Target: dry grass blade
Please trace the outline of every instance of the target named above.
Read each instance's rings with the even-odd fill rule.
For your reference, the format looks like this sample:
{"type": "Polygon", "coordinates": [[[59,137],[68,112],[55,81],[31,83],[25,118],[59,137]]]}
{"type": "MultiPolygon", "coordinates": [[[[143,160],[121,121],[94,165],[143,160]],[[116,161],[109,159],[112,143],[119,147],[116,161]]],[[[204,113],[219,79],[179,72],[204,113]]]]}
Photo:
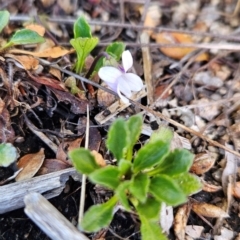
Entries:
{"type": "MultiPolygon", "coordinates": [[[[78,221],[78,228],[80,228],[80,224],[83,218],[84,212],[85,201],[86,187],[86,180],[87,178],[85,174],[83,174],[82,177],[81,191],[80,200],[79,214],[78,221]]],[[[85,144],[85,149],[88,149],[89,141],[89,107],[87,104],[87,118],[86,127],[85,144]]]]}

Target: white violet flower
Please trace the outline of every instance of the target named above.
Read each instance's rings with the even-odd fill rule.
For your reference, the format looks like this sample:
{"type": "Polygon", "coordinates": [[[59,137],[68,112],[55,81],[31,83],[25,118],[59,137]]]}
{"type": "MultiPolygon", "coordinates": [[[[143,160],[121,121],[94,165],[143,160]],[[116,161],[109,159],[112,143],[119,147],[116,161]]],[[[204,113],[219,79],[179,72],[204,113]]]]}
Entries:
{"type": "Polygon", "coordinates": [[[129,50],[127,50],[122,53],[122,65],[117,68],[116,67],[108,66],[101,67],[98,73],[99,77],[104,81],[105,81],[110,88],[119,95],[120,99],[125,103],[129,103],[129,100],[126,98],[127,97],[130,98],[132,95],[132,91],[140,91],[143,87],[143,83],[141,78],[135,74],[133,73],[127,73],[128,70],[132,67],[133,63],[133,59],[131,54],[129,50]],[[122,94],[122,93],[127,96],[125,98],[122,94]]]}

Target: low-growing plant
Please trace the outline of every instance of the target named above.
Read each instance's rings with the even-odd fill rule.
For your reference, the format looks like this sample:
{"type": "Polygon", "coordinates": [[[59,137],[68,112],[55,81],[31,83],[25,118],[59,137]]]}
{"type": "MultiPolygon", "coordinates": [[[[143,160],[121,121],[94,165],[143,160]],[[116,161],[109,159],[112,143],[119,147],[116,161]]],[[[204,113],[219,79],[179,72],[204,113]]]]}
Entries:
{"type": "MultiPolygon", "coordinates": [[[[70,40],[70,44],[72,45],[76,52],[77,56],[77,60],[75,66],[74,64],[74,69],[76,73],[81,74],[83,73],[84,65],[87,57],[90,53],[97,45],[99,41],[97,37],[93,37],[91,31],[90,25],[89,25],[84,17],[80,16],[75,22],[73,28],[74,38],[70,40]]],[[[86,78],[90,77],[93,73],[99,72],[98,71],[101,67],[105,65],[117,65],[117,61],[119,61],[124,50],[126,46],[121,42],[114,42],[107,47],[105,52],[99,54],[93,63],[93,69],[90,70],[89,76],[86,76],[86,78]],[[106,61],[107,58],[107,63],[106,61]]]]}
{"type": "Polygon", "coordinates": [[[18,153],[16,148],[10,143],[1,143],[0,146],[0,167],[8,167],[8,166],[16,161],[18,157],[18,153]]]}
{"type": "MultiPolygon", "coordinates": [[[[29,29],[19,29],[21,30],[17,30],[9,40],[9,41],[2,45],[0,45],[0,51],[6,50],[7,49],[16,45],[20,45],[31,44],[41,43],[45,41],[45,39],[36,32],[29,29]]],[[[7,25],[9,21],[10,15],[8,11],[4,10],[5,11],[0,11],[0,33],[7,25]]]]}
{"type": "Polygon", "coordinates": [[[119,202],[127,212],[138,214],[141,224],[140,230],[143,240],[167,239],[159,224],[160,214],[160,209],[163,202],[170,206],[176,206],[187,201],[187,196],[200,190],[200,183],[197,177],[189,173],[189,169],[193,161],[193,154],[184,149],[169,150],[173,134],[167,127],[157,132],[153,133],[148,142],[135,153],[134,147],[140,136],[142,125],[142,117],[138,115],[129,118],[126,122],[123,118],[118,118],[112,125],[108,133],[108,137],[106,143],[108,148],[116,159],[116,166],[108,165],[104,167],[100,167],[89,150],[82,148],[76,149],[69,152],[69,156],[78,172],[86,174],[91,182],[105,187],[113,191],[113,195],[107,202],[90,207],[85,214],[79,227],[84,231],[89,232],[95,232],[109,225],[113,217],[115,207],[119,202]]]}

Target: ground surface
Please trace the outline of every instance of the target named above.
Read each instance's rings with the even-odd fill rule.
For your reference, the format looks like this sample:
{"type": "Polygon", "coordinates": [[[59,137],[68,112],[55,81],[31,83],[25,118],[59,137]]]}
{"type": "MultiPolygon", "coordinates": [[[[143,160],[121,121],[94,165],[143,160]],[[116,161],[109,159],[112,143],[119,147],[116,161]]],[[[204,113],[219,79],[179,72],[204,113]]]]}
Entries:
{"type": "MultiPolygon", "coordinates": [[[[29,16],[34,16],[37,23],[45,26],[46,31],[45,36],[58,46],[63,46],[67,49],[71,48],[69,41],[73,36],[72,23],[80,14],[84,13],[92,27],[92,34],[99,37],[99,43],[92,53],[93,58],[104,50],[107,45],[114,41],[123,41],[131,52],[134,60],[133,71],[143,79],[148,89],[148,95],[139,100],[142,104],[187,127],[184,131],[178,126],[146,112],[145,124],[153,130],[161,124],[167,124],[183,139],[175,138],[176,146],[188,148],[195,154],[198,161],[191,171],[203,179],[203,191],[192,196],[191,202],[207,203],[212,205],[200,205],[200,209],[206,208],[206,212],[196,209],[188,215],[184,212],[188,228],[193,225],[201,230],[197,237],[191,233],[182,238],[173,230],[177,223],[173,222],[169,231],[169,239],[240,239],[239,170],[239,158],[233,153],[226,154],[224,147],[230,148],[239,153],[240,147],[240,115],[239,44],[240,2],[232,0],[186,1],[165,0],[161,1],[121,1],[107,0],[63,1],[59,0],[47,1],[0,1],[0,8],[9,10],[11,17],[10,24],[3,30],[2,39],[6,40],[15,31],[31,20],[29,16]],[[228,212],[229,217],[221,220],[221,211],[228,212]],[[49,21],[42,16],[51,17],[49,21]],[[146,31],[146,26],[153,27],[146,31]],[[181,48],[185,44],[189,48],[181,48]],[[199,132],[197,136],[192,130],[199,132]],[[213,205],[218,207],[213,209],[213,205]]],[[[50,169],[58,170],[70,165],[65,153],[70,147],[84,146],[84,138],[86,118],[86,104],[90,105],[91,126],[99,126],[90,129],[90,149],[99,151],[108,161],[110,157],[106,150],[105,143],[109,122],[99,123],[95,117],[113,103],[117,99],[103,90],[87,85],[88,93],[83,91],[73,96],[65,86],[64,95],[57,87],[57,83],[52,80],[64,82],[68,76],[60,72],[52,72],[49,66],[38,63],[35,68],[20,67],[15,57],[7,52],[2,52],[0,61],[1,75],[0,103],[1,119],[0,126],[3,130],[0,134],[0,142],[10,142],[19,149],[20,158],[31,153],[36,153],[43,147],[46,159],[56,159],[56,165],[45,165],[45,170],[38,172],[39,175],[50,169]],[[31,130],[30,122],[58,147],[56,153],[31,130]],[[10,79],[12,85],[7,89],[6,79],[10,79]],[[38,69],[42,65],[42,70],[38,69]]],[[[23,208],[0,215],[0,239],[49,239],[24,213],[23,208]]],[[[134,216],[118,211],[109,229],[102,230],[102,235],[88,236],[93,239],[140,239],[138,221],[134,216]]],[[[68,218],[73,224],[77,223],[80,184],[70,179],[61,195],[51,200],[54,206],[68,218]]],[[[72,53],[58,58],[44,57],[51,63],[58,61],[60,68],[71,70],[77,57],[72,53]]],[[[99,196],[93,185],[87,184],[87,207],[105,199],[104,194],[99,196]]],[[[119,115],[126,117],[137,113],[141,110],[134,105],[123,110],[119,115]]],[[[4,180],[13,174],[14,168],[0,168],[0,181],[4,180]]],[[[18,48],[37,52],[35,46],[22,46],[18,48]]],[[[149,137],[143,134],[140,139],[143,144],[149,137]]],[[[180,208],[176,208],[173,215],[176,215],[180,208]]],[[[94,81],[101,84],[97,76],[94,81]]],[[[109,116],[107,110],[104,115],[109,116]]]]}

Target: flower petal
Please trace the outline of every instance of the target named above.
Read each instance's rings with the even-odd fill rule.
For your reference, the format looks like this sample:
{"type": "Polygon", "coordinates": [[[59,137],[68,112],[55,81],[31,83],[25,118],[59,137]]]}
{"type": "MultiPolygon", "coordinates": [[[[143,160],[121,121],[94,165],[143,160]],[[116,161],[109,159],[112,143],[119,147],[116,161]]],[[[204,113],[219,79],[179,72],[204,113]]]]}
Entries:
{"type": "Polygon", "coordinates": [[[101,67],[98,72],[99,77],[104,81],[112,83],[116,82],[117,78],[122,75],[122,72],[118,69],[114,67],[106,66],[105,67],[101,67]]]}
{"type": "Polygon", "coordinates": [[[143,84],[142,80],[138,75],[131,73],[127,73],[123,75],[125,80],[128,84],[129,87],[131,91],[139,91],[143,88],[143,84]]]}
{"type": "Polygon", "coordinates": [[[122,55],[122,64],[125,71],[126,72],[132,67],[133,63],[133,59],[131,54],[129,50],[127,50],[123,52],[122,55]]]}
{"type": "Polygon", "coordinates": [[[106,83],[111,90],[117,93],[117,90],[118,82],[110,83],[111,82],[106,82],[106,83]]]}
{"type": "Polygon", "coordinates": [[[119,87],[119,86],[118,84],[117,92],[120,98],[123,102],[124,103],[126,104],[129,103],[129,100],[121,94],[119,87]]]}
{"type": "Polygon", "coordinates": [[[126,96],[130,98],[132,94],[129,85],[124,76],[126,74],[124,74],[118,78],[118,89],[126,96]]]}

